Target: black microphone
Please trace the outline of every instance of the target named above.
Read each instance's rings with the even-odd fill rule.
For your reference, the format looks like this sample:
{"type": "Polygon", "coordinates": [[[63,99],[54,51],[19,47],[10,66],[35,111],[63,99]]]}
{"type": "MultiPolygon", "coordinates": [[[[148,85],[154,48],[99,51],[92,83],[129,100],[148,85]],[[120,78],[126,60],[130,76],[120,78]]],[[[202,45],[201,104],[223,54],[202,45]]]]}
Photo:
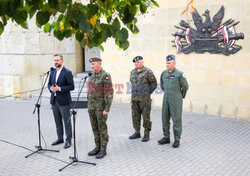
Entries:
{"type": "Polygon", "coordinates": [[[51,67],[49,71],[47,71],[47,75],[48,74],[54,70],[56,68],[52,67],[51,67]]]}
{"type": "Polygon", "coordinates": [[[50,68],[50,72],[54,71],[55,69],[56,68],[52,67],[50,68]]]}
{"type": "Polygon", "coordinates": [[[85,79],[92,76],[92,72],[88,72],[88,75],[81,79],[85,79]]]}
{"type": "Polygon", "coordinates": [[[92,72],[88,72],[88,76],[91,77],[93,73],[92,72]]]}

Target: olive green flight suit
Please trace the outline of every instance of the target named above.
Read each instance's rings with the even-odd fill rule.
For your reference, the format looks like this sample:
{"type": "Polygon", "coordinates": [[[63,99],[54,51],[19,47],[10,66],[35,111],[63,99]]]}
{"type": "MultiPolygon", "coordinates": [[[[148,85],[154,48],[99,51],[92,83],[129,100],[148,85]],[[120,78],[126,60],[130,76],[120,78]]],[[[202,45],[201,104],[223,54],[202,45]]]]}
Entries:
{"type": "Polygon", "coordinates": [[[162,107],[162,119],[163,133],[166,138],[170,138],[170,117],[172,118],[173,122],[173,126],[174,136],[175,140],[180,140],[182,131],[182,114],[183,100],[181,99],[185,98],[188,88],[188,84],[186,79],[182,72],[174,68],[174,69],[171,73],[167,70],[163,71],[160,78],[161,82],[161,87],[164,92],[164,95],[162,107]]]}
{"type": "Polygon", "coordinates": [[[102,150],[106,151],[107,144],[109,139],[108,131],[106,122],[107,120],[107,116],[103,116],[103,111],[109,112],[112,103],[113,97],[113,90],[111,78],[110,74],[109,74],[102,69],[99,73],[93,73],[89,80],[88,79],[87,87],[88,111],[91,123],[92,129],[94,135],[94,139],[96,146],[102,150]]]}
{"type": "Polygon", "coordinates": [[[143,116],[143,120],[144,134],[149,134],[151,127],[152,122],[150,121],[151,101],[150,94],[156,89],[157,85],[157,81],[152,71],[148,68],[144,66],[143,67],[139,72],[136,68],[131,71],[130,76],[130,81],[132,85],[132,91],[131,104],[132,114],[133,126],[136,132],[136,133],[140,133],[141,121],[141,115],[143,116]]]}

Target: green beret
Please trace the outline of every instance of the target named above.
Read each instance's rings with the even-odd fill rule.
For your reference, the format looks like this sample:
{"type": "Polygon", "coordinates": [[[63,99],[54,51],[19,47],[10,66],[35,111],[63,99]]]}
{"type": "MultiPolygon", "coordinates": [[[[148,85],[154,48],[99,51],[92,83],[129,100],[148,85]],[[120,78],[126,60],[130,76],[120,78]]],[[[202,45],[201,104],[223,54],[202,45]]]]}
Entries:
{"type": "Polygon", "coordinates": [[[97,57],[93,57],[89,59],[90,64],[92,62],[101,62],[103,60],[101,58],[97,57]]]}

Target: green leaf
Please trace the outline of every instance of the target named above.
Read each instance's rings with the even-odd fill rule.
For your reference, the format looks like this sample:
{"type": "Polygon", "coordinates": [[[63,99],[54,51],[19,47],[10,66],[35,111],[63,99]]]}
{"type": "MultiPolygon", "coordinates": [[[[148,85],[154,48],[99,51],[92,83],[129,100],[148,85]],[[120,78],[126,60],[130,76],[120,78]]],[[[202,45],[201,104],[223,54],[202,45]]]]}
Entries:
{"type": "Polygon", "coordinates": [[[109,25],[105,24],[101,24],[102,36],[103,41],[105,42],[107,39],[108,38],[112,36],[112,34],[110,30],[109,25]]]}
{"type": "Polygon", "coordinates": [[[58,12],[59,11],[60,13],[64,13],[66,10],[68,6],[66,2],[61,2],[59,6],[58,12]]]}
{"type": "Polygon", "coordinates": [[[50,15],[49,12],[45,11],[47,12],[43,12],[39,11],[36,16],[36,20],[38,23],[38,24],[42,25],[46,24],[49,20],[50,19],[50,15]]]}
{"type": "Polygon", "coordinates": [[[30,19],[33,17],[37,10],[35,7],[32,7],[29,12],[29,15],[30,19]]]}
{"type": "Polygon", "coordinates": [[[58,30],[54,30],[54,36],[61,41],[64,39],[64,33],[62,31],[58,30]]]}
{"type": "Polygon", "coordinates": [[[36,25],[40,28],[43,26],[41,25],[40,25],[36,20],[36,25]]]}
{"type": "Polygon", "coordinates": [[[49,3],[50,7],[55,8],[58,6],[58,0],[48,0],[48,5],[49,3]]]}
{"type": "Polygon", "coordinates": [[[103,44],[108,38],[113,37],[116,43],[121,49],[126,50],[129,46],[128,40],[130,32],[136,34],[140,31],[136,25],[137,23],[136,13],[146,13],[149,7],[159,7],[157,0],[91,0],[83,4],[81,0],[0,0],[0,33],[2,33],[6,24],[7,24],[8,19],[15,21],[24,28],[27,28],[27,17],[32,18],[36,13],[36,23],[39,28],[43,27],[44,33],[53,32],[56,38],[62,40],[71,36],[75,33],[75,37],[80,43],[82,47],[88,46],[92,47],[96,46],[103,50],[102,42],[103,44]],[[59,18],[52,23],[49,23],[51,15],[59,18]],[[101,19],[106,18],[107,22],[101,24],[101,19]],[[86,33],[88,38],[88,39],[83,38],[86,33]]]}
{"type": "Polygon", "coordinates": [[[7,22],[9,19],[8,15],[6,18],[6,16],[2,16],[1,18],[4,26],[7,25],[7,22]]]}
{"type": "Polygon", "coordinates": [[[3,26],[2,22],[0,22],[0,35],[3,33],[4,29],[4,24],[3,26]]]}
{"type": "Polygon", "coordinates": [[[27,3],[25,3],[24,9],[28,14],[30,12],[31,6],[27,3]]]}
{"type": "Polygon", "coordinates": [[[59,22],[63,20],[64,16],[62,13],[58,18],[57,21],[59,22]]]}
{"type": "Polygon", "coordinates": [[[23,27],[23,28],[28,29],[28,25],[26,21],[19,24],[23,27]]]}
{"type": "Polygon", "coordinates": [[[126,50],[129,46],[129,42],[127,41],[125,42],[124,42],[120,44],[120,48],[123,48],[121,49],[126,50]]]}
{"type": "Polygon", "coordinates": [[[116,31],[120,30],[120,23],[117,17],[113,22],[111,26],[110,25],[110,29],[111,31],[113,36],[115,36],[116,32],[116,31]]]}
{"type": "Polygon", "coordinates": [[[94,38],[93,39],[93,40],[97,45],[101,45],[99,44],[103,43],[102,34],[102,32],[97,32],[99,33],[96,33],[94,38]]]}
{"type": "Polygon", "coordinates": [[[116,32],[116,36],[121,43],[125,42],[128,38],[128,32],[126,28],[121,28],[123,29],[116,32]]]}
{"type": "Polygon", "coordinates": [[[68,38],[72,36],[72,30],[68,29],[64,31],[64,34],[66,38],[68,38]]]}
{"type": "Polygon", "coordinates": [[[77,30],[76,34],[75,38],[76,36],[76,40],[81,41],[83,39],[84,35],[82,32],[78,31],[77,30]]]}
{"type": "Polygon", "coordinates": [[[140,10],[142,14],[146,13],[148,7],[144,4],[142,3],[140,6],[140,10]]]}
{"type": "Polygon", "coordinates": [[[80,19],[80,21],[79,26],[81,30],[85,33],[86,33],[91,29],[91,25],[85,20],[87,19],[80,19]]]}
{"type": "Polygon", "coordinates": [[[134,34],[140,33],[139,32],[139,30],[137,26],[132,24],[133,23],[131,23],[127,25],[128,29],[130,29],[130,31],[134,34]]]}
{"type": "Polygon", "coordinates": [[[120,44],[119,40],[116,39],[115,41],[116,45],[118,45],[120,48],[120,44]]]}
{"type": "Polygon", "coordinates": [[[116,31],[120,29],[120,23],[118,19],[119,18],[115,18],[115,19],[112,24],[112,29],[116,30],[116,31]]]}
{"type": "Polygon", "coordinates": [[[17,1],[9,1],[10,5],[9,3],[11,11],[13,14],[15,14],[18,8],[18,7],[22,7],[23,5],[23,1],[19,1],[21,0],[17,1]]]}
{"type": "Polygon", "coordinates": [[[44,32],[47,33],[50,31],[51,25],[52,24],[49,23],[45,24],[44,28],[44,32]]]}
{"type": "Polygon", "coordinates": [[[52,7],[47,3],[45,4],[44,4],[41,10],[43,12],[47,12],[45,11],[49,12],[50,11],[52,7]]]}
{"type": "Polygon", "coordinates": [[[90,18],[90,17],[95,15],[98,11],[99,9],[97,5],[93,4],[88,4],[87,6],[89,10],[88,11],[88,18],[90,18]]]}
{"type": "Polygon", "coordinates": [[[83,39],[80,41],[79,42],[83,49],[84,47],[85,49],[86,44],[86,40],[84,39],[83,39]]]}
{"type": "Polygon", "coordinates": [[[43,4],[44,0],[25,0],[26,2],[24,3],[28,3],[31,8],[32,9],[36,11],[41,9],[43,6],[43,4]]]}
{"type": "Polygon", "coordinates": [[[159,5],[156,1],[152,0],[150,1],[157,7],[159,7],[159,5]]]}
{"type": "Polygon", "coordinates": [[[125,24],[129,23],[133,21],[137,12],[138,11],[136,6],[129,6],[127,5],[124,11],[124,14],[122,20],[124,24],[125,24]]]}
{"type": "Polygon", "coordinates": [[[107,18],[107,22],[110,23],[112,19],[112,16],[110,16],[107,18]]]}
{"type": "Polygon", "coordinates": [[[99,49],[102,49],[100,50],[104,51],[104,49],[102,45],[98,45],[99,49]]]}
{"type": "Polygon", "coordinates": [[[62,0],[62,2],[64,2],[68,4],[72,4],[72,0],[62,0]]]}
{"type": "Polygon", "coordinates": [[[20,10],[22,11],[16,11],[16,16],[14,16],[15,21],[20,25],[23,27],[27,28],[27,24],[26,19],[27,21],[27,16],[28,16],[26,11],[24,10],[20,10]]]}
{"type": "Polygon", "coordinates": [[[79,4],[79,6],[78,6],[80,11],[82,15],[86,18],[88,17],[88,9],[89,11],[88,7],[83,5],[84,4],[79,4]]]}

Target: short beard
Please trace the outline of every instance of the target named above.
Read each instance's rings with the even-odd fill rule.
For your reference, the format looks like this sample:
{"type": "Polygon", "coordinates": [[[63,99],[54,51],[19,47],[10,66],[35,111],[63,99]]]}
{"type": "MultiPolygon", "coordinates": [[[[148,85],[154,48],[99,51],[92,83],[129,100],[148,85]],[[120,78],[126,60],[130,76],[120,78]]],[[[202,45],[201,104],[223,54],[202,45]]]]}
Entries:
{"type": "Polygon", "coordinates": [[[58,68],[62,66],[60,65],[55,65],[55,67],[57,67],[58,68]]]}

